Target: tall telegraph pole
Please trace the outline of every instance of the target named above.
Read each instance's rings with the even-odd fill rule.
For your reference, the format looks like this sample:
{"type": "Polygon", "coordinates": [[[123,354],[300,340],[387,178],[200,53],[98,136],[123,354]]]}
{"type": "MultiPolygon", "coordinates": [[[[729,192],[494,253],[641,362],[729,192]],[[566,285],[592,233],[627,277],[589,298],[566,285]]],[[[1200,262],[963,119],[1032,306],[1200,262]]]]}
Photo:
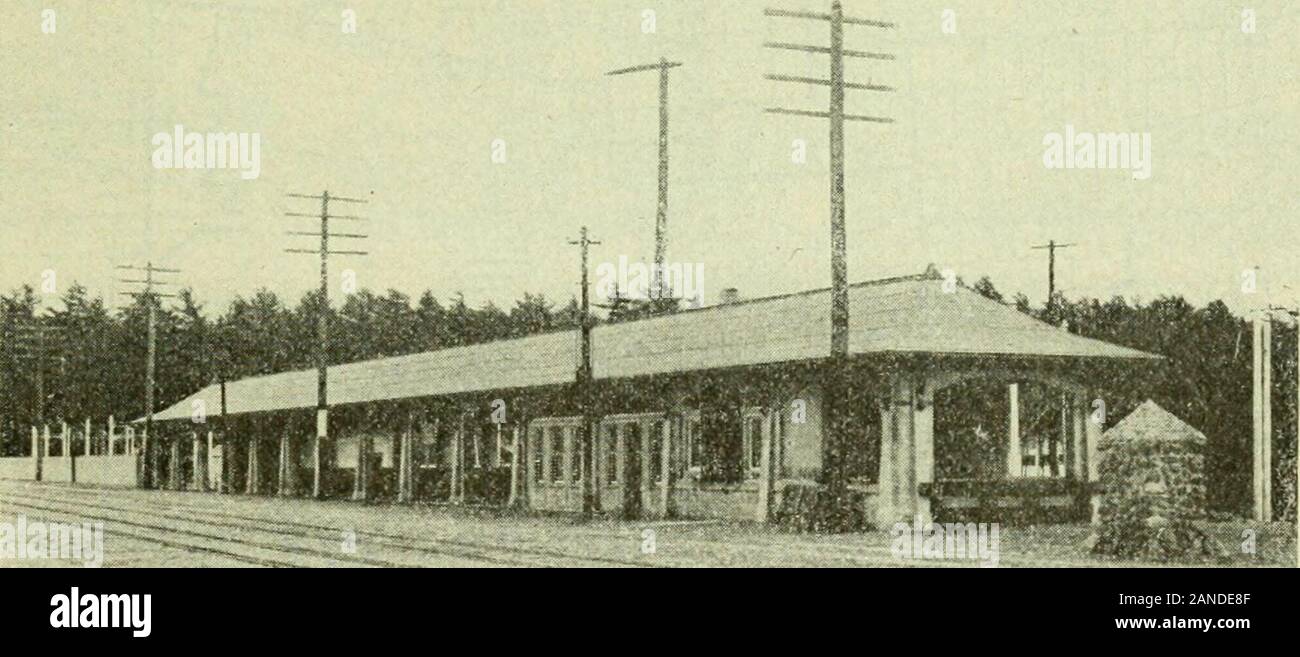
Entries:
{"type": "Polygon", "coordinates": [[[284,249],[289,253],[319,255],[319,296],[316,317],[317,344],[316,349],[317,373],[317,405],[312,496],[316,498],[323,497],[323,469],[328,465],[322,455],[329,438],[327,382],[328,352],[328,317],[330,310],[328,291],[328,255],[368,255],[365,251],[329,250],[329,238],[365,239],[366,235],[351,233],[330,233],[329,220],[364,221],[362,217],[346,215],[329,215],[329,202],[364,204],[367,200],[333,196],[326,190],[319,195],[289,194],[288,197],[319,200],[321,204],[320,214],[284,213],[291,217],[307,217],[319,219],[319,232],[287,231],[289,235],[320,237],[318,250],[300,249],[284,249]]]}
{"type": "Polygon", "coordinates": [[[1049,255],[1048,280],[1048,298],[1046,306],[1050,314],[1055,305],[1055,256],[1056,250],[1066,248],[1077,246],[1075,243],[1058,243],[1053,240],[1049,240],[1047,244],[1033,246],[1032,249],[1040,250],[1044,249],[1048,250],[1049,255]]]}
{"type": "Polygon", "coordinates": [[[589,518],[597,509],[594,460],[594,441],[591,428],[594,422],[592,354],[591,343],[591,325],[589,309],[589,293],[588,270],[589,246],[601,244],[589,238],[587,226],[581,226],[579,239],[568,243],[579,246],[581,254],[581,273],[580,362],[577,371],[577,382],[581,404],[582,423],[581,430],[582,458],[583,516],[589,518]]]}
{"type": "MultiPolygon", "coordinates": [[[[35,394],[33,413],[36,427],[43,428],[46,421],[45,411],[48,399],[45,390],[45,369],[51,361],[63,362],[62,355],[49,353],[51,337],[60,341],[60,327],[48,324],[48,317],[33,317],[26,321],[13,323],[5,327],[10,339],[5,346],[15,365],[30,362],[34,365],[33,379],[35,394]]],[[[37,481],[41,476],[41,453],[32,455],[37,459],[37,481]]],[[[59,341],[60,352],[62,347],[59,341]]]]}
{"type": "Polygon", "coordinates": [[[661,301],[665,292],[663,277],[664,262],[666,257],[668,186],[668,82],[670,69],[682,66],[681,62],[671,62],[662,57],[658,63],[640,65],[609,71],[606,75],[612,76],[654,70],[659,71],[659,81],[658,204],[655,229],[655,267],[652,276],[650,295],[654,303],[661,301]]]}
{"type": "Polygon", "coordinates": [[[768,107],[768,113],[829,119],[830,182],[831,292],[831,318],[830,355],[826,380],[828,429],[823,447],[822,482],[826,487],[831,507],[828,511],[837,518],[842,516],[847,495],[844,471],[847,434],[846,394],[848,361],[849,309],[846,256],[845,203],[845,172],[844,122],[848,120],[879,123],[892,123],[894,119],[844,113],[844,93],[846,89],[892,93],[893,88],[881,85],[846,82],[844,78],[844,57],[880,60],[894,60],[893,54],[848,50],[843,47],[843,27],[847,24],[889,29],[896,26],[892,23],[843,16],[841,2],[835,1],[829,14],[775,9],[765,9],[765,16],[826,21],[829,25],[829,47],[767,41],[764,46],[768,48],[830,55],[828,79],[768,74],[766,79],[829,87],[830,106],[826,112],[768,107]]]}
{"type": "Polygon", "coordinates": [[[143,487],[148,488],[159,485],[158,480],[161,476],[161,453],[153,432],[153,417],[155,409],[156,349],[156,313],[159,306],[159,299],[165,297],[175,297],[175,294],[156,292],[154,287],[172,283],[156,279],[155,274],[179,274],[180,270],[154,266],[152,262],[147,262],[144,267],[129,265],[119,265],[117,269],[124,270],[141,271],[145,273],[145,279],[118,279],[122,283],[142,285],[141,291],[128,291],[121,293],[144,301],[147,308],[147,341],[145,399],[145,429],[143,441],[146,467],[142,467],[140,480],[143,487]]]}

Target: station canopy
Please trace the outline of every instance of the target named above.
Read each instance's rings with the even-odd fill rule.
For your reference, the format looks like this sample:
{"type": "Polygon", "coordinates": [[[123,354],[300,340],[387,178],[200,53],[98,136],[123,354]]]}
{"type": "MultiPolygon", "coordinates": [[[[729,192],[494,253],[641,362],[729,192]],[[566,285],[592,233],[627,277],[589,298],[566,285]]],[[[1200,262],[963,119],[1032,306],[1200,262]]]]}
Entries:
{"type": "MultiPolygon", "coordinates": [[[[1068,333],[960,285],[952,286],[932,270],[925,274],[869,281],[850,286],[850,351],[853,356],[937,355],[1056,358],[1082,360],[1146,360],[1160,358],[1152,354],[1068,333]]],[[[592,332],[594,377],[605,380],[822,360],[830,355],[830,290],[817,290],[740,301],[634,321],[596,326],[592,332]]],[[[534,336],[329,366],[328,389],[330,405],[338,405],[561,385],[574,381],[580,345],[577,329],[534,336]]],[[[246,378],[226,383],[226,413],[233,414],[315,408],[317,370],[309,369],[246,378]]],[[[214,383],[155,415],[157,421],[189,419],[198,399],[211,415],[221,408],[221,386],[214,383]]]]}

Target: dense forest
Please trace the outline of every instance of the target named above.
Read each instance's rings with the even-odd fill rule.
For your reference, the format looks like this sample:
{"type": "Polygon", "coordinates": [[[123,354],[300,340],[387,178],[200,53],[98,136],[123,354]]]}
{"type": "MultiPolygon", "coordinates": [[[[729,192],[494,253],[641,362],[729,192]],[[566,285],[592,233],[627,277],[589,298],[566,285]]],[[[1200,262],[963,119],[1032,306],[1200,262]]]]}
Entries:
{"type": "MultiPolygon", "coordinates": [[[[1008,300],[984,277],[971,289],[1075,333],[1163,355],[1167,361],[1144,375],[1110,382],[1112,422],[1149,397],[1208,435],[1207,482],[1212,509],[1243,514],[1249,507],[1251,423],[1251,331],[1248,321],[1235,315],[1219,300],[1198,309],[1179,296],[1162,296],[1146,302],[1121,298],[1068,300],[1059,295],[1042,307],[1033,307],[1023,295],[1008,300]]],[[[75,284],[48,311],[30,286],[0,297],[3,348],[0,352],[0,453],[20,454],[36,414],[35,365],[43,361],[46,421],[138,417],[142,411],[147,314],[146,300],[113,310],[75,284]]],[[[158,311],[157,396],[160,409],[223,377],[227,379],[312,367],[318,293],[309,293],[292,306],[266,290],[233,300],[219,316],[208,311],[188,289],[158,311]]],[[[382,295],[364,290],[348,296],[331,321],[330,362],[339,363],[477,343],[577,327],[579,310],[574,299],[560,306],[542,296],[527,294],[507,310],[490,303],[474,309],[458,294],[443,302],[427,291],[415,300],[393,289],[382,295]]],[[[1294,325],[1279,320],[1273,329],[1275,485],[1279,513],[1294,514],[1296,398],[1296,338],[1294,325]]],[[[659,312],[674,312],[675,306],[639,307],[615,298],[605,321],[621,321],[659,312]]]]}

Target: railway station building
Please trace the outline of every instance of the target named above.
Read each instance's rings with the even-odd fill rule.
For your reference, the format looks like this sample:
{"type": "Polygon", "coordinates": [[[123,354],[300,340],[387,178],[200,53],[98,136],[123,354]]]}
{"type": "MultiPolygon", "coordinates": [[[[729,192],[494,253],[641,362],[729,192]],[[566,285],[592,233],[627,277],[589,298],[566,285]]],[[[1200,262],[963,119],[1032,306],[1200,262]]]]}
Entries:
{"type": "MultiPolygon", "coordinates": [[[[1104,427],[1096,412],[1107,397],[1103,382],[1155,361],[1157,356],[1070,333],[946,280],[931,268],[924,274],[863,282],[850,287],[850,395],[846,473],[865,523],[880,527],[917,518],[970,518],[1015,512],[1026,518],[1086,519],[1097,476],[1097,446],[1104,427]],[[995,422],[971,432],[946,430],[945,405],[978,386],[994,391],[1002,409],[995,422]],[[1050,437],[1026,440],[1015,395],[1021,385],[1041,386],[1054,401],[1050,437]],[[963,441],[987,433],[992,447],[973,453],[963,441]]],[[[823,369],[829,357],[830,292],[824,289],[727,303],[634,321],[596,326],[591,332],[596,412],[592,466],[601,511],[631,517],[773,520],[790,501],[786,493],[818,480],[823,460],[823,369]]],[[[323,495],[365,500],[514,506],[540,512],[574,512],[582,509],[584,472],[575,379],[580,351],[578,331],[566,331],[328,367],[329,438],[319,444],[323,495]]],[[[303,369],[211,385],[155,415],[161,486],[251,494],[311,495],[317,450],[316,371],[303,369]]]]}

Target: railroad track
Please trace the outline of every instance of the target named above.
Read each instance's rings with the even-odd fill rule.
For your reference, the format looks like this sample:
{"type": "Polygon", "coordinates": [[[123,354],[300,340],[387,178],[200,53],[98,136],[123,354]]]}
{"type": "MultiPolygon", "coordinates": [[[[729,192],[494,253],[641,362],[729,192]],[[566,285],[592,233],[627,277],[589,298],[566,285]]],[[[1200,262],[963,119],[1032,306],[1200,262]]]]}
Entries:
{"type": "MultiPolygon", "coordinates": [[[[74,500],[24,492],[4,491],[4,502],[13,506],[132,526],[145,530],[304,556],[348,566],[405,567],[425,565],[431,556],[465,561],[472,565],[525,566],[557,566],[562,561],[575,565],[591,565],[644,567],[652,564],[631,560],[597,556],[580,556],[545,548],[527,548],[454,539],[425,539],[367,530],[352,530],[358,538],[364,537],[366,548],[376,547],[415,557],[414,561],[398,561],[344,553],[336,546],[345,529],[339,527],[245,514],[225,512],[199,506],[89,489],[61,488],[59,494],[70,492],[83,499],[74,500]],[[324,550],[306,546],[293,546],[280,542],[253,541],[232,536],[230,531],[278,535],[311,541],[325,541],[336,547],[324,550]],[[144,515],[148,520],[164,519],[199,526],[202,531],[131,518],[144,515]],[[108,515],[91,515],[87,510],[94,510],[108,515]],[[108,503],[116,501],[130,506],[108,503]]],[[[230,551],[200,545],[195,551],[214,551],[229,555],[230,551]]],[[[260,559],[262,565],[284,565],[274,560],[260,559]]],[[[172,541],[172,547],[186,546],[172,541]]],[[[132,537],[141,538],[140,534],[128,533],[132,537]]]]}
{"type": "MultiPolygon", "coordinates": [[[[105,527],[104,534],[135,540],[192,553],[198,553],[222,556],[239,562],[266,567],[298,567],[299,564],[283,560],[256,556],[241,552],[237,552],[210,545],[202,545],[168,539],[105,527]]],[[[84,521],[88,517],[83,514],[30,504],[12,502],[6,499],[4,505],[18,509],[35,511],[45,514],[52,514],[54,519],[66,518],[78,522],[84,521]]]]}
{"type": "MultiPolygon", "coordinates": [[[[513,546],[446,537],[422,538],[370,530],[348,529],[370,546],[409,552],[429,552],[429,556],[476,557],[505,565],[553,566],[575,565],[621,567],[648,567],[669,565],[674,558],[665,552],[655,563],[597,555],[580,556],[549,548],[513,546]]],[[[180,520],[192,520],[195,516],[219,519],[221,526],[263,531],[281,535],[337,541],[344,527],[268,517],[265,513],[236,513],[181,501],[186,495],[173,492],[165,498],[156,494],[85,488],[61,487],[56,490],[65,503],[69,493],[90,501],[92,506],[105,506],[106,502],[128,505],[136,509],[147,508],[155,511],[154,516],[180,520]]],[[[677,534],[672,537],[673,544],[703,553],[744,552],[772,563],[798,562],[802,557],[849,566],[914,565],[897,563],[892,557],[887,544],[877,545],[821,543],[786,537],[779,541],[739,536],[721,537],[677,534]]],[[[582,532],[595,540],[640,540],[638,536],[616,532],[604,532],[589,527],[582,532]]],[[[949,565],[937,562],[926,562],[926,566],[949,565]]],[[[403,567],[419,564],[395,564],[403,567]]]]}

